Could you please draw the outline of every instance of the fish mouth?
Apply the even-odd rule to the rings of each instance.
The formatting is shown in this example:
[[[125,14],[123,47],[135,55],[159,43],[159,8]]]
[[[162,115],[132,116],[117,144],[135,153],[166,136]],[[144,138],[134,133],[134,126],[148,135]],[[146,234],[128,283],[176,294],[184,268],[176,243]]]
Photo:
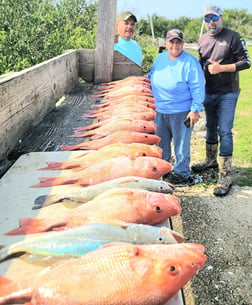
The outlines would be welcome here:
[[[191,243],[186,243],[185,242],[184,247],[195,252],[197,252],[203,254],[205,253],[205,246],[201,245],[203,244]]]

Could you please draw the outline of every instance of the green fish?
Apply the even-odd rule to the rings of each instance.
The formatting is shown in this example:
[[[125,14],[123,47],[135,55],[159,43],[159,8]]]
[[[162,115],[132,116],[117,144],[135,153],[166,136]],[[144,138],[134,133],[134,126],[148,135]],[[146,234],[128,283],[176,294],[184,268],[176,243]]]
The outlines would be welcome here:
[[[164,193],[169,194],[173,194],[174,186],[162,180],[151,179],[139,177],[131,176],[126,176],[101,183],[85,187],[78,187],[73,190],[70,185],[69,188],[66,185],[65,190],[60,190],[60,192],[55,194],[45,195],[40,196],[36,198],[34,204],[33,209],[39,209],[43,207],[51,205],[63,201],[72,201],[75,205],[83,203],[91,200],[98,195],[110,188],[119,187],[137,188],[141,188],[150,191]]]
[[[5,246],[0,249],[0,262],[15,254],[20,253],[26,253],[43,256],[64,257],[79,257],[88,252],[93,251],[106,244],[114,242],[123,242],[135,244],[171,244],[183,242],[183,236],[180,234],[166,227],[159,227],[155,226],[131,223],[118,223],[118,225],[113,225],[101,223],[96,224],[92,224],[57,232],[46,232],[44,233],[31,235],[27,238],[21,241]]]

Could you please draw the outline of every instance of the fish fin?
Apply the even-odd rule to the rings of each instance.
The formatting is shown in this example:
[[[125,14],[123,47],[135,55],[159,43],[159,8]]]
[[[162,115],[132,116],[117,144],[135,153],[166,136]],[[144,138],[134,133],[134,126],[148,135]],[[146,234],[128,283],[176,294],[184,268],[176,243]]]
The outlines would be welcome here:
[[[71,200],[65,199],[62,201],[62,205],[66,207],[66,208],[73,209],[80,206],[80,205],[84,203],[84,202],[73,201]]]

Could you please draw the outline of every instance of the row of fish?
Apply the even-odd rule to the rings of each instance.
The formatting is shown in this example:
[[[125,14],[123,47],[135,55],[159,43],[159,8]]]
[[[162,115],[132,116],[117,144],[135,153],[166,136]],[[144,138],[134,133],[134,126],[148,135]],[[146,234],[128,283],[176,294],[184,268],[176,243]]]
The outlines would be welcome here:
[[[156,127],[153,121],[155,117],[155,105],[151,92],[149,80],[144,77],[131,76],[123,80],[103,84],[101,90],[94,93],[94,98],[102,97],[102,101],[84,116],[95,118],[98,122],[85,127],[76,128],[73,137],[82,137],[85,141],[75,145],[61,147],[61,150],[83,150],[78,157],[70,161],[60,162],[48,162],[47,166],[39,169],[44,171],[49,170],[61,171],[58,177],[41,177],[39,183],[30,187],[45,187],[54,186],[52,193],[40,196],[35,199],[33,209],[48,210],[47,217],[32,219],[21,219],[19,228],[6,233],[6,235],[28,235],[25,240],[7,245],[0,249],[0,262],[22,253],[56,258],[58,262],[53,261],[35,277],[32,283],[16,283],[0,275],[0,304],[22,301],[26,304],[95,304],[99,305],[106,304],[164,304],[184,286],[206,262],[205,247],[199,244],[184,243],[182,234],[163,226],[155,225],[182,212],[179,198],[173,194],[174,186],[160,179],[172,169],[172,165],[162,159],[162,151],[158,146],[160,138],[155,135]],[[49,213],[52,206],[56,207],[56,213]],[[64,189],[57,190],[57,185],[64,185]]]

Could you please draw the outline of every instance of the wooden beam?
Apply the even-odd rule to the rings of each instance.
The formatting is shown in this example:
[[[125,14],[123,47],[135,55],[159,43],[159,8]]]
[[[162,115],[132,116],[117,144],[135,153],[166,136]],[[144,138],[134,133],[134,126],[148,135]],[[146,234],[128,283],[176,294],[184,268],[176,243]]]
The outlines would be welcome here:
[[[116,9],[116,0],[99,0],[98,19],[98,26],[96,42],[95,59],[95,71],[94,82],[97,83],[103,82],[107,82],[112,80],[113,65],[113,52],[115,31]]]

